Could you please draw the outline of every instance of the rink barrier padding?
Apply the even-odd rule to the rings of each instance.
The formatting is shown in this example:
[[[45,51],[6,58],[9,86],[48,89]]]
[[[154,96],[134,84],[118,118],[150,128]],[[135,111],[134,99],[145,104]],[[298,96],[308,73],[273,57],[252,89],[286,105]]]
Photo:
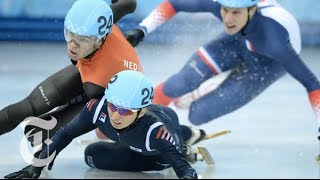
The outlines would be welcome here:
[[[0,41],[12,41],[53,42],[64,42],[63,27],[64,18],[6,18],[0,17]],[[183,40],[188,41],[189,39],[182,39],[177,40],[177,36],[185,35],[186,37],[195,38],[199,37],[200,34],[207,33],[208,35],[208,26],[202,24],[209,20],[206,19],[198,20],[192,22],[186,23],[183,18],[176,18],[172,23],[168,23],[156,30],[144,39],[144,43],[157,44],[165,45],[183,41]],[[320,46],[320,22],[315,23],[309,22],[299,22],[302,36],[302,46]],[[130,17],[121,19],[117,24],[122,31],[127,31],[135,27],[141,20]],[[219,26],[219,21],[214,22]],[[210,20],[211,24],[212,20]]]

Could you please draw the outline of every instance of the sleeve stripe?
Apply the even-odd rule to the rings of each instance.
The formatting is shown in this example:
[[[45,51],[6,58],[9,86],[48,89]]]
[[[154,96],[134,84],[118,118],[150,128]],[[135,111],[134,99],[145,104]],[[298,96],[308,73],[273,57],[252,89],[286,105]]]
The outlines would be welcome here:
[[[170,133],[167,133],[166,141],[167,140],[168,142],[171,137]]]
[[[203,47],[200,47],[197,52],[198,55],[203,62],[208,65],[208,66],[215,75],[222,73],[222,71],[218,64],[215,61]]]
[[[103,105],[105,100],[107,99],[105,98],[107,97],[103,96],[100,101],[96,109],[92,120],[93,120],[94,125],[95,124],[101,109]]]
[[[161,139],[165,139],[166,136],[168,132],[167,130],[164,130],[163,135],[162,133]]]
[[[152,131],[156,128],[164,124],[160,122],[157,122],[152,125],[150,127],[147,133],[145,145],[147,150],[150,151],[152,151],[150,147],[150,136]]]
[[[91,113],[91,110],[93,106],[97,100],[98,99],[94,99],[90,101],[87,106],[88,109]]]
[[[163,129],[164,128],[160,128],[160,129],[157,134],[156,139],[159,139],[162,133]]]

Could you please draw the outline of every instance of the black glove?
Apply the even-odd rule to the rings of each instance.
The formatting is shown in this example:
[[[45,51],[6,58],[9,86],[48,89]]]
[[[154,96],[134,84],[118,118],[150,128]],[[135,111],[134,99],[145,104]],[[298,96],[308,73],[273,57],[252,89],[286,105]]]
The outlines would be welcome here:
[[[181,179],[198,179],[197,173],[195,173],[191,175],[185,175],[180,178]]]
[[[198,177],[196,171],[191,167],[188,168],[183,171],[181,176],[180,179],[198,179]]]
[[[30,165],[26,167],[19,171],[9,174],[5,176],[4,177],[4,178],[11,179],[17,179],[30,178],[35,179],[39,178],[39,177],[41,174],[41,172],[44,167],[37,167]]]
[[[125,33],[124,35],[128,42],[134,47],[138,45],[143,39],[145,35],[143,31],[140,29],[134,29],[132,30],[131,30]]]

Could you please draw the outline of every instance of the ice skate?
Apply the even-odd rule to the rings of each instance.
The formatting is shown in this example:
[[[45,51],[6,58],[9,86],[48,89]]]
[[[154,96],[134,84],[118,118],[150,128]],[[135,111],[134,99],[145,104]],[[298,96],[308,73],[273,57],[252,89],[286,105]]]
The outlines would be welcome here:
[[[191,146],[187,144],[184,144],[183,150],[183,154],[184,154],[188,162],[192,164],[196,163],[198,161],[205,162],[209,165],[213,165],[214,163],[214,161],[211,155],[208,150],[204,147],[200,147],[200,146],[195,149]]]
[[[197,129],[193,130],[194,129],[190,128],[192,132],[192,135],[185,143],[191,146],[192,146],[202,141],[206,138],[207,135],[205,131],[201,129]]]
[[[205,140],[211,139],[223,135],[230,133],[232,132],[230,130],[226,130],[215,133],[209,134],[207,134],[204,130],[200,129],[194,129],[194,130],[190,127],[188,128],[190,128],[192,132],[192,136],[187,140],[186,139],[185,143],[191,146],[195,145],[196,144]]]

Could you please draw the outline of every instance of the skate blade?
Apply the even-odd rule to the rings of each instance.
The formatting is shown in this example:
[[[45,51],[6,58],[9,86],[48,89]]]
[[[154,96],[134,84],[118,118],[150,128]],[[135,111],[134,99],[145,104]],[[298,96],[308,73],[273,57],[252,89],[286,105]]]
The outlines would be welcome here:
[[[209,139],[216,138],[216,137],[230,133],[232,132],[229,130],[225,130],[220,132],[207,135],[205,139]]]
[[[204,161],[209,165],[213,165],[214,163],[214,161],[211,155],[208,150],[204,147],[198,147],[198,151],[200,155],[201,154]]]

